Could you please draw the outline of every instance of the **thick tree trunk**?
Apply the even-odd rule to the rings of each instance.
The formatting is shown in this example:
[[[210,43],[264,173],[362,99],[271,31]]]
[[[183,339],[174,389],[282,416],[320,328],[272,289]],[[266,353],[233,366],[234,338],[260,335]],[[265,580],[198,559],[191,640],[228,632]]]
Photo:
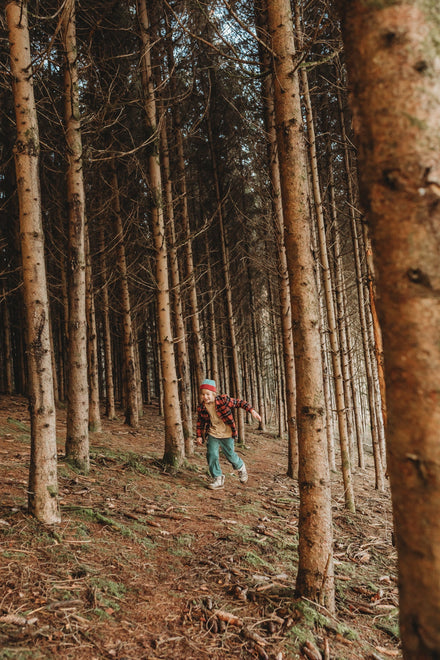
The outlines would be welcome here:
[[[142,51],[141,68],[144,96],[146,126],[151,140],[148,157],[149,185],[152,198],[152,230],[156,254],[156,273],[158,316],[158,336],[160,352],[163,387],[163,408],[165,423],[165,438],[164,463],[176,466],[180,465],[184,457],[184,441],[179,400],[177,373],[175,361],[173,336],[171,323],[167,249],[162,204],[162,186],[159,155],[159,137],[156,119],[156,104],[151,65],[151,45],[149,20],[145,0],[138,0],[138,16],[141,32]]]
[[[408,3],[368,3],[354,0],[341,3],[348,65],[353,91],[354,118],[358,133],[363,203],[371,223],[373,246],[377,270],[378,310],[383,332],[388,414],[388,466],[391,485],[399,568],[400,626],[404,658],[412,660],[433,660],[440,657],[440,446],[439,439],[440,417],[439,377],[440,369],[440,297],[440,238],[440,26],[437,4],[418,0]]]
[[[268,0],[268,24],[275,53],[274,66],[275,109],[287,256],[290,279],[296,378],[300,504],[299,527],[299,562],[296,588],[297,594],[325,604],[330,610],[334,610],[334,587],[330,484],[325,430],[322,362],[321,357],[318,300],[311,247],[312,239],[308,204],[307,169],[300,101],[298,74],[294,67],[295,57],[291,8],[289,0]]]
[[[57,453],[52,370],[49,330],[49,304],[47,290],[40,192],[38,173],[39,137],[33,87],[33,82],[26,2],[9,2],[6,6],[6,15],[9,32],[10,53],[17,136],[14,151],[19,207],[20,235],[23,275],[23,292],[26,315],[26,329],[29,384],[29,405],[31,424],[31,449],[28,504],[30,512],[43,523],[52,524],[60,522],[57,475]]]
[[[65,6],[62,23],[62,31],[65,54],[64,88],[65,120],[68,164],[67,179],[67,198],[69,214],[68,279],[69,315],[68,376],[68,392],[66,456],[81,472],[87,474],[90,468],[89,457],[88,419],[89,405],[87,367],[86,275],[85,250],[85,206],[83,176],[77,61],[75,2],[73,0]]]

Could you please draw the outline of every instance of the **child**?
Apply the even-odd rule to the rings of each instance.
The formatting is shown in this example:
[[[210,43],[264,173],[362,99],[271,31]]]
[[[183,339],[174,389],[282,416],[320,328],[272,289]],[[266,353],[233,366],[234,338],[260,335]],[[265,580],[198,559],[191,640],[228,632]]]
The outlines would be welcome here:
[[[245,464],[235,451],[234,441],[238,436],[232,412],[233,408],[242,408],[249,412],[257,421],[261,421],[261,417],[248,402],[232,398],[227,395],[216,395],[216,384],[214,380],[204,379],[200,387],[201,402],[197,409],[197,417],[196,443],[201,446],[207,432],[207,459],[209,471],[213,479],[208,488],[215,490],[223,487],[225,478],[221,470],[219,459],[219,452],[220,446],[225,457],[238,472],[240,483],[247,483],[248,475]]]

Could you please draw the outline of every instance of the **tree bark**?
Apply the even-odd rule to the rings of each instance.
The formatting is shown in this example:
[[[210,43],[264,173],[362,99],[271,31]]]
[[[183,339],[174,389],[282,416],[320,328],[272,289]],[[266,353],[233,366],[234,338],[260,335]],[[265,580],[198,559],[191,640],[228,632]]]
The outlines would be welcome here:
[[[333,236],[334,266],[336,285],[336,300],[338,316],[338,327],[340,339],[342,367],[344,378],[344,389],[347,411],[352,410],[355,424],[358,464],[361,469],[365,468],[365,462],[362,439],[360,413],[355,394],[355,377],[353,363],[350,354],[350,329],[344,272],[342,260],[342,252],[341,239],[335,195],[334,175],[331,150],[329,144],[328,149],[329,161],[328,165],[329,177],[329,198],[333,229]],[[350,447],[351,462],[354,462],[354,448]]]
[[[174,100],[172,107],[172,113],[177,155],[177,169],[179,193],[181,206],[179,217],[185,240],[184,249],[185,253],[186,273],[189,288],[188,295],[188,301],[190,310],[191,342],[194,355],[194,360],[197,394],[204,376],[205,354],[200,326],[199,310],[192,244],[186,175],[185,157],[181,113],[178,103]],[[169,71],[173,71],[175,65],[171,39],[167,39],[167,53],[169,61]],[[176,87],[173,74],[171,76],[171,90],[173,98],[176,99]]]
[[[85,207],[82,160],[82,146],[80,120],[77,60],[75,1],[72,0],[65,5],[62,20],[62,33],[65,59],[64,86],[65,121],[68,165],[67,178],[67,199],[69,215],[68,276],[69,322],[68,367],[68,397],[66,447],[66,458],[78,468],[82,473],[87,474],[90,468],[88,426],[89,399],[88,392],[87,361],[86,279],[85,246]]]
[[[437,4],[418,0],[408,3],[368,3],[354,0],[341,3],[348,67],[353,89],[354,120],[358,135],[363,204],[371,224],[374,256],[377,267],[378,310],[383,332],[388,418],[388,466],[391,485],[399,568],[400,626],[404,658],[414,660],[433,660],[440,656],[440,462],[438,431],[440,427],[440,403],[438,377],[440,370],[440,264],[440,62],[439,51],[440,25]]]
[[[112,184],[115,225],[117,241],[117,264],[119,272],[120,289],[121,295],[123,347],[123,388],[125,396],[125,424],[137,428],[139,424],[139,415],[137,395],[134,343],[133,321],[132,316],[125,248],[124,234],[120,201],[119,185],[115,161],[112,160]]]
[[[3,300],[3,311],[2,315],[3,319],[4,345],[4,366],[5,388],[5,393],[11,395],[14,390],[13,365],[13,356],[11,348],[11,330],[10,317],[5,283],[2,280],[1,288],[1,292]]]
[[[165,423],[165,439],[164,462],[179,467],[184,457],[184,441],[179,400],[177,375],[174,352],[174,343],[171,322],[167,248],[162,203],[162,186],[159,155],[159,133],[156,120],[156,103],[151,64],[151,46],[149,17],[145,0],[138,0],[138,16],[141,34],[142,49],[141,58],[141,69],[144,98],[146,126],[151,142],[148,153],[149,186],[152,199],[152,228],[156,257],[156,272],[158,315],[158,336],[160,352],[163,389],[163,408]]]
[[[308,144],[313,195],[317,226],[318,244],[323,285],[324,290],[328,323],[328,333],[333,371],[341,460],[342,473],[343,477],[345,506],[350,511],[355,512],[355,502],[351,471],[350,448],[347,419],[347,411],[344,388],[344,380],[333,292],[333,285],[328,253],[328,249],[318,169],[314,123],[306,69],[301,67],[300,74],[306,112]]]
[[[26,314],[26,335],[28,366],[29,405],[31,425],[31,448],[28,504],[30,513],[46,525],[60,522],[57,474],[57,454],[54,399],[49,330],[49,305],[47,289],[38,165],[39,157],[39,136],[33,87],[33,81],[26,2],[9,2],[6,6],[6,15],[9,32],[10,55],[17,134],[14,150],[19,206],[20,238],[23,274],[23,292]]]
[[[211,368],[210,372],[213,379],[219,384],[220,382],[220,376],[218,360],[217,332],[215,306],[214,304],[215,298],[212,273],[211,258],[209,246],[208,232],[205,232],[205,236],[207,279],[207,291],[209,303],[208,324],[210,336],[210,356]],[[199,391],[199,386],[197,386],[197,391]]]
[[[105,242],[104,229],[101,223],[99,230],[99,256],[102,285],[102,318],[103,331],[105,381],[106,401],[106,416],[111,420],[116,419],[113,373],[113,366],[111,342],[110,317],[108,286],[108,275],[107,262],[105,250]]]
[[[271,184],[273,221],[277,248],[281,326],[285,380],[285,387],[288,439],[288,457],[287,474],[292,478],[297,478],[298,472],[298,444],[296,420],[295,364],[293,343],[289,277],[284,236],[284,224],[280,183],[280,176],[276,137],[273,82],[272,75],[266,75],[263,79],[263,107],[268,146],[269,175]],[[256,12],[256,20],[262,40],[267,41],[267,16],[262,9]],[[270,72],[270,58],[266,49],[260,47],[260,56],[263,72]]]
[[[242,399],[242,384],[239,355],[239,349],[237,341],[236,324],[234,313],[232,297],[231,281],[229,267],[229,254],[224,223],[222,203],[215,148],[212,127],[211,118],[208,112],[207,119],[208,138],[210,149],[217,208],[217,216],[219,225],[224,279],[224,287],[226,299],[228,325],[231,345],[234,387],[234,394],[237,399]],[[245,443],[244,411],[240,408],[236,410],[237,418],[237,427],[239,440],[241,444]]]
[[[166,120],[164,117],[161,128],[161,154],[165,183],[164,187],[165,197],[165,204],[167,219],[167,232],[169,240],[169,253],[170,275],[173,292],[172,298],[174,313],[174,321],[176,333],[176,359],[179,378],[179,386],[183,433],[185,442],[185,456],[193,455],[194,449],[191,407],[191,387],[186,332],[181,295],[180,278],[175,226],[174,207]]]
[[[380,449],[380,444],[377,427],[375,423],[375,399],[374,382],[368,334],[367,302],[365,296],[361,263],[358,226],[355,208],[349,157],[347,144],[348,140],[346,133],[341,96],[338,90],[338,101],[341,131],[344,154],[345,173],[346,177],[350,219],[350,226],[355,266],[362,342],[368,395],[370,428],[375,468],[376,489],[383,490],[384,485],[383,476],[383,467]]]
[[[300,99],[298,74],[294,66],[296,57],[293,36],[292,14],[289,0],[268,0],[268,23],[275,55],[274,69],[275,109],[287,256],[290,277],[296,380],[300,503],[299,526],[299,562],[296,589],[297,594],[325,604],[330,610],[334,610],[334,588],[330,485],[324,418],[323,376],[320,343],[318,300],[311,247],[312,241],[308,204],[307,167]]]
[[[89,409],[89,430],[93,432],[100,432],[102,428],[100,412],[99,382],[98,359],[98,347],[95,308],[93,277],[88,228],[86,223],[85,230],[86,268],[86,303],[87,325],[88,335],[87,342],[88,375],[90,396]]]

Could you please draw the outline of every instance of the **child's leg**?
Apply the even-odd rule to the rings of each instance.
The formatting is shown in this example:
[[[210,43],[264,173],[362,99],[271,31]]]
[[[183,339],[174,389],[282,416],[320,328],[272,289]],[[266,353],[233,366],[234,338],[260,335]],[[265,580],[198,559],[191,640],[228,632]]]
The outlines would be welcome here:
[[[207,456],[206,454],[210,474],[214,479],[222,475],[222,471],[220,466],[219,457],[219,445],[220,441],[212,436],[208,435],[207,442]]]
[[[241,459],[235,451],[233,438],[224,438],[219,441],[221,445],[222,451],[227,460],[231,463],[234,469],[240,470],[244,464],[243,460]]]

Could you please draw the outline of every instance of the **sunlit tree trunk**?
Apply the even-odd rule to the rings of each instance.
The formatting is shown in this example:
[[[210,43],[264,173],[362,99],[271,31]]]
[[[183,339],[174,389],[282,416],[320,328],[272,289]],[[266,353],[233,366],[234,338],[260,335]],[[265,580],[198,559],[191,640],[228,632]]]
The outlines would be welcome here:
[[[62,33],[65,59],[64,88],[65,121],[68,165],[67,178],[67,198],[69,218],[68,272],[69,325],[68,364],[68,394],[66,448],[66,456],[82,473],[88,473],[90,467],[88,425],[89,403],[87,369],[86,273],[85,252],[85,206],[83,176],[82,153],[77,63],[75,4],[73,0],[65,5],[62,22]]]
[[[296,588],[297,594],[325,604],[330,610],[334,610],[334,587],[330,485],[325,428],[325,417],[319,323],[319,310],[313,261],[311,227],[308,204],[307,165],[302,122],[298,75],[294,67],[296,57],[293,36],[292,14],[289,0],[268,0],[268,23],[275,55],[274,68],[275,110],[287,257],[290,279],[296,378],[300,502],[299,525],[299,561]]]
[[[377,273],[378,310],[383,332],[388,416],[388,467],[391,485],[398,559],[400,600],[400,629],[404,658],[408,660],[434,660],[440,657],[440,446],[439,440],[440,414],[439,376],[440,370],[440,261],[440,23],[437,4],[418,0],[408,3],[368,3],[358,0],[341,3],[348,69],[353,91],[354,124],[358,137],[363,204],[370,222]]]
[[[151,142],[148,153],[149,186],[152,199],[151,213],[152,217],[151,223],[156,255],[156,273],[158,316],[158,336],[160,352],[163,389],[163,410],[165,422],[165,439],[164,462],[178,467],[184,457],[184,441],[179,400],[177,374],[175,361],[173,336],[171,323],[167,252],[162,204],[162,186],[159,155],[159,136],[156,119],[156,101],[151,66],[151,41],[149,32],[150,24],[145,0],[138,0],[138,16],[141,34],[142,49],[141,58],[141,69],[144,98],[146,126]]]
[[[26,316],[26,342],[27,346],[29,407],[31,424],[31,448],[28,504],[30,512],[43,523],[52,524],[60,522],[57,475],[57,453],[53,385],[49,330],[49,304],[47,291],[40,191],[38,172],[39,150],[39,136],[33,87],[33,81],[26,2],[8,2],[6,6],[6,16],[9,33],[10,56],[17,135],[14,151],[19,209],[20,236],[23,276],[23,293]]]

